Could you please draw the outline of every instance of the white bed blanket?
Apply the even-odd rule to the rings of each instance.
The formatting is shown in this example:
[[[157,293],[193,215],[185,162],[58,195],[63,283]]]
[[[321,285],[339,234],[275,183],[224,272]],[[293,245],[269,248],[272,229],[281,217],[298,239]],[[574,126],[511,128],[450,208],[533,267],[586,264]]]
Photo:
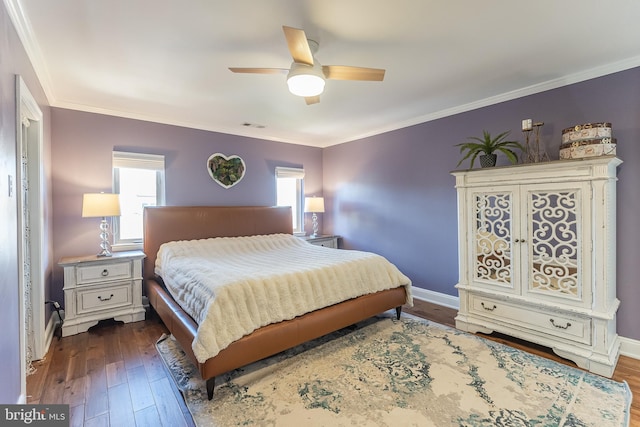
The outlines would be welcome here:
[[[205,239],[201,240],[168,242],[162,245],[157,255],[155,273],[161,277],[173,297],[199,325],[192,347],[196,357],[201,362],[214,356],[231,343],[263,326],[288,319],[359,296],[401,286],[406,286],[408,304],[412,304],[411,281],[382,256],[367,252],[331,249],[313,245],[292,235],[276,234],[259,236]]]

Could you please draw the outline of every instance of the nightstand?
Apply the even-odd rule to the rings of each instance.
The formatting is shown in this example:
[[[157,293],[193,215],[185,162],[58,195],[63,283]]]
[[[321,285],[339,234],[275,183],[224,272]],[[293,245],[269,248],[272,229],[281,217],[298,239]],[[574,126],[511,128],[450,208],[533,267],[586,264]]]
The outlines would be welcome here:
[[[129,251],[125,252],[116,252],[110,257],[87,256],[79,257],[63,257],[58,264],[64,268],[64,280],[65,316],[62,335],[67,336],[87,331],[90,327],[96,325],[100,320],[111,319],[128,323],[145,319],[145,310],[142,304],[142,264],[145,254],[141,251]]]
[[[338,249],[338,240],[339,236],[331,235],[321,235],[317,237],[305,236],[303,237],[306,241],[312,244],[325,247]]]

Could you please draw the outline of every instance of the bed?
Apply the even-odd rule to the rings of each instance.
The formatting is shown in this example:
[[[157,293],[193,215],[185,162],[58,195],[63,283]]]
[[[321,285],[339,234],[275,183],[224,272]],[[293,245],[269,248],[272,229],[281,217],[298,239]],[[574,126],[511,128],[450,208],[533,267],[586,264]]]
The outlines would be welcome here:
[[[174,299],[164,284],[162,278],[156,275],[156,258],[163,243],[207,238],[292,234],[291,208],[282,207],[209,207],[189,206],[185,207],[146,207],[144,213],[144,251],[146,255],[143,271],[146,295],[151,306],[197,368],[206,383],[208,398],[212,400],[216,376],[243,366],[394,308],[399,319],[403,304],[411,303],[410,283],[348,299],[292,318],[263,326],[230,343],[212,357],[202,361],[202,356],[197,357],[192,346],[198,334],[199,324]]]

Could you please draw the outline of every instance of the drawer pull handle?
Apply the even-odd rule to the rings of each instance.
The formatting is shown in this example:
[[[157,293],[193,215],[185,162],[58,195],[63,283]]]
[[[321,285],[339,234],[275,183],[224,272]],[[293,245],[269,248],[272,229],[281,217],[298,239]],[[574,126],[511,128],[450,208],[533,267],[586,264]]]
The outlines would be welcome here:
[[[484,307],[482,308],[488,311],[493,311],[498,307],[495,304],[491,307],[489,307],[485,306],[484,302],[481,302],[481,306]]]
[[[104,278],[105,277],[109,275],[109,271],[106,269],[104,269],[101,274]]]
[[[102,302],[111,300],[113,298],[114,294],[109,294],[111,295],[107,298],[103,298],[103,297],[99,295],[98,298]]]
[[[560,329],[568,329],[571,325],[570,321],[569,323],[568,321],[565,326],[558,324],[555,323],[554,319],[551,318],[550,321],[553,326]]]

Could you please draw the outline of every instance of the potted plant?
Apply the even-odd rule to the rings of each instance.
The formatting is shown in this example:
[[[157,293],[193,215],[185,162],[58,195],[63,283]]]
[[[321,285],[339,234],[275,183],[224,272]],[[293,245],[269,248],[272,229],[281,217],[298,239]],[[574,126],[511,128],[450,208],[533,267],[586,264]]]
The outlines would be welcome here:
[[[480,159],[481,167],[488,167],[495,166],[497,156],[496,151],[504,153],[513,165],[518,162],[518,156],[512,149],[517,149],[524,150],[524,148],[519,142],[506,140],[510,131],[505,131],[494,137],[487,131],[483,129],[483,137],[468,137],[479,142],[466,142],[455,145],[460,147],[460,153],[466,151],[465,156],[459,161],[458,166],[465,160],[470,157],[470,168],[473,168],[475,159],[480,155]]]

